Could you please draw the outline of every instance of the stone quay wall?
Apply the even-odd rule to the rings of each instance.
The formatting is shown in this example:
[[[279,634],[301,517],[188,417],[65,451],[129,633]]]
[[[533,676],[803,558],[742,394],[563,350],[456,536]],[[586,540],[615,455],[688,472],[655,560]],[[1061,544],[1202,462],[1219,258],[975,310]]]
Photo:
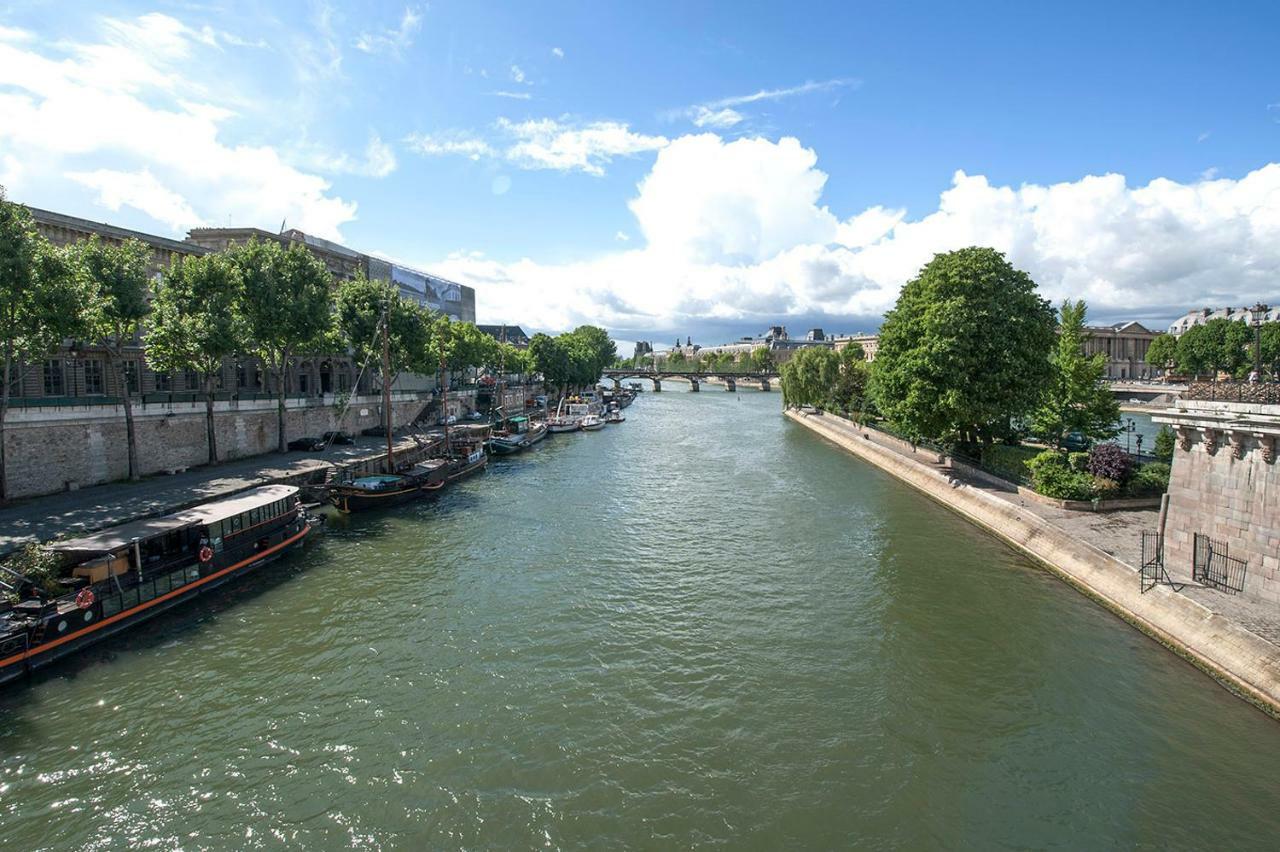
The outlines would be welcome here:
[[[128,478],[128,451],[123,407],[111,405],[10,411],[5,430],[8,481],[11,498],[24,498]],[[205,405],[201,402],[134,406],[134,420],[141,476],[201,466],[207,462]],[[250,402],[219,402],[214,409],[219,460],[229,460],[273,452],[277,447],[277,411],[275,401],[257,400]],[[286,415],[286,435],[290,439],[338,430],[355,433],[383,422],[380,397],[356,397],[340,419],[338,406],[326,399],[289,400]],[[393,424],[407,425],[422,412],[427,399],[415,395],[392,400]]]
[[[944,473],[862,437],[852,424],[842,425],[834,419],[788,411],[785,416],[934,499],[1049,568],[1054,573],[1272,715],[1280,718],[1280,649],[1231,620],[1162,585],[1141,594],[1137,569],[1075,537],[1021,506],[963,484]]]
[[[1280,440],[1280,406],[1184,400],[1176,406],[1152,417],[1155,422],[1171,425],[1178,436],[1168,491],[1169,502],[1164,531],[1164,565],[1191,574],[1196,532],[1227,545],[1229,556],[1246,561],[1241,595],[1272,604],[1280,603],[1280,462],[1277,458],[1277,444]]]

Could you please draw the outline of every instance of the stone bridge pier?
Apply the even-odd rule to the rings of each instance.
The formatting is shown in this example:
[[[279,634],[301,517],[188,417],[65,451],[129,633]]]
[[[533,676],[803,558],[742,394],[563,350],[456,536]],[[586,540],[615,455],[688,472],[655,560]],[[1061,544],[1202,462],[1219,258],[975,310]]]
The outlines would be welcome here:
[[[621,391],[621,379],[616,377],[612,378],[613,384],[613,388],[615,392]]]
[[[698,379],[690,377],[689,379],[691,387],[691,392],[696,392],[700,391],[700,384]]]
[[[731,377],[725,377],[725,386],[726,390],[732,392],[736,391],[736,380]]]
[[[764,392],[769,392],[771,389],[770,380],[766,377],[762,377],[760,380],[760,390]]]
[[[662,388],[660,379],[655,376],[652,380],[654,388],[654,392],[661,392]]]

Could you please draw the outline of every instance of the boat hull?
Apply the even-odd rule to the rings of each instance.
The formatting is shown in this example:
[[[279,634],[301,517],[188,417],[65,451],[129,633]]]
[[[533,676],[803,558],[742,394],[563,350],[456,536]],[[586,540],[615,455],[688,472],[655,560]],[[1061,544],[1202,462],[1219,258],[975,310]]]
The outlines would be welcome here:
[[[280,558],[288,552],[301,546],[313,528],[308,521],[299,519],[295,528],[290,528],[281,542],[217,570],[199,579],[108,617],[101,617],[101,602],[92,607],[64,613],[61,620],[69,623],[68,632],[58,638],[0,658],[0,684],[13,681],[87,647],[140,624],[159,614],[234,580]]]
[[[420,484],[415,484],[410,487],[386,492],[373,492],[339,486],[330,490],[330,500],[337,509],[344,513],[352,513],[394,507],[420,498],[430,490]]]

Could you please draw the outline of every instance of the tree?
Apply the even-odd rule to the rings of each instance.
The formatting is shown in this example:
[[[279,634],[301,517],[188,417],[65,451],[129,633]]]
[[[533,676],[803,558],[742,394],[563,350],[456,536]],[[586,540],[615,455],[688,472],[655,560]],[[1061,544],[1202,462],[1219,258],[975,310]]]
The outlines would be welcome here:
[[[862,343],[858,342],[853,342],[846,345],[841,353],[850,353],[849,357],[851,357],[859,361],[866,361],[866,353]]]
[[[342,282],[337,289],[334,306],[335,333],[341,346],[351,352],[359,363],[365,364],[381,358],[382,344],[381,325],[385,310],[388,324],[387,335],[392,376],[387,380],[392,383],[401,371],[409,370],[430,374],[435,370],[437,361],[430,353],[431,318],[428,311],[412,300],[403,298],[391,283],[383,281],[371,281],[361,273],[354,279]]]
[[[825,347],[808,347],[800,350],[782,366],[781,379],[784,405],[811,405],[826,408],[839,408],[836,398],[837,386],[841,377],[841,358],[832,350]]]
[[[1270,322],[1264,324],[1260,330],[1261,356],[1261,364],[1264,370],[1269,370],[1274,378],[1280,374],[1280,322]]]
[[[1176,436],[1172,428],[1164,424],[1157,433],[1154,440],[1153,454],[1158,461],[1168,463],[1172,461],[1175,448]]]
[[[542,374],[544,381],[563,390],[568,381],[569,367],[567,352],[557,339],[543,333],[537,333],[532,337],[528,350],[528,354],[535,371]]]
[[[1251,362],[1249,346],[1252,341],[1250,329],[1242,322],[1219,317],[1202,324],[1194,326],[1182,334],[1178,342],[1178,364],[1186,371],[1197,375],[1206,370],[1211,370],[1216,378],[1218,372],[1222,371],[1234,375],[1242,372]]]
[[[776,363],[772,353],[767,346],[761,346],[756,348],[751,352],[750,359],[750,368],[756,372],[770,372],[776,369]]]
[[[598,381],[603,371],[617,356],[616,345],[609,337],[605,330],[596,326],[584,325],[575,329],[567,335],[575,342],[584,361],[582,365],[582,385],[593,385]]]
[[[94,297],[77,257],[70,251],[51,246],[37,234],[26,207],[6,201],[0,187],[0,333],[3,337],[3,384],[0,390],[0,501],[8,498],[5,456],[5,427],[14,380],[12,373],[16,364],[32,360],[55,350],[63,339],[85,334],[95,305]]]
[[[849,414],[859,421],[866,408],[866,398],[870,375],[869,366],[865,360],[865,353],[860,345],[853,345],[845,348],[838,353],[839,373],[832,401],[834,407]]]
[[[1085,327],[1087,307],[1083,300],[1063,302],[1059,313],[1060,326],[1056,348],[1050,353],[1051,374],[1038,404],[1031,417],[1032,430],[1059,448],[1069,433],[1077,432],[1096,440],[1105,440],[1117,435],[1120,413],[1118,404],[1105,382],[1106,358],[1101,352],[1089,357],[1084,354],[1084,344],[1088,337]]]
[[[331,276],[324,264],[303,246],[294,243],[286,250],[274,241],[259,242],[255,239],[233,250],[232,257],[243,278],[244,296],[241,306],[247,329],[248,352],[261,360],[273,378],[277,400],[278,450],[283,453],[287,448],[285,395],[287,387],[287,371],[294,357],[319,349],[331,325],[330,304]]]
[[[1197,377],[1214,362],[1213,344],[1201,325],[1195,325],[1190,328],[1179,337],[1177,343],[1177,364],[1181,372]]]
[[[156,287],[146,337],[146,358],[155,369],[172,372],[189,369],[200,375],[205,398],[208,462],[213,465],[218,459],[214,406],[217,376],[225,360],[243,350],[246,341],[245,324],[240,308],[244,298],[241,271],[226,254],[216,253],[181,260],[174,263]]]
[[[117,245],[106,243],[96,236],[78,244],[76,249],[95,294],[95,302],[100,308],[93,313],[93,322],[87,336],[104,348],[111,363],[125,414],[129,478],[134,481],[140,478],[132,403],[132,396],[142,372],[137,368],[130,376],[125,367],[126,349],[136,343],[143,321],[150,312],[148,289],[150,277],[151,250],[139,240],[130,238]]]
[[[1011,420],[1033,409],[1051,373],[1048,355],[1054,341],[1054,313],[1047,301],[1037,295],[1034,280],[1013,266],[995,249],[973,247],[936,255],[904,289],[881,327],[879,353],[872,375],[871,395],[881,413],[912,436],[937,440],[960,439],[991,441],[993,436],[1007,432]]]
[[[1163,371],[1175,365],[1178,359],[1178,343],[1177,338],[1170,334],[1160,334],[1150,342],[1145,359],[1146,363],[1157,370]]]

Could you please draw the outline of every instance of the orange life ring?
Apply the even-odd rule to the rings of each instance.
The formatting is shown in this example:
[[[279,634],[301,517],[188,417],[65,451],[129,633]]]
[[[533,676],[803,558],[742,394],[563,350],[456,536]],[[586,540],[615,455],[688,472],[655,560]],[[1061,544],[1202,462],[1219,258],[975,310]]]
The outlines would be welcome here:
[[[203,563],[207,563],[211,561],[214,555],[213,551],[209,546],[205,545],[199,550],[199,560]]]
[[[85,587],[78,592],[75,599],[76,605],[81,609],[87,609],[93,605],[96,599],[94,593],[91,588]]]

